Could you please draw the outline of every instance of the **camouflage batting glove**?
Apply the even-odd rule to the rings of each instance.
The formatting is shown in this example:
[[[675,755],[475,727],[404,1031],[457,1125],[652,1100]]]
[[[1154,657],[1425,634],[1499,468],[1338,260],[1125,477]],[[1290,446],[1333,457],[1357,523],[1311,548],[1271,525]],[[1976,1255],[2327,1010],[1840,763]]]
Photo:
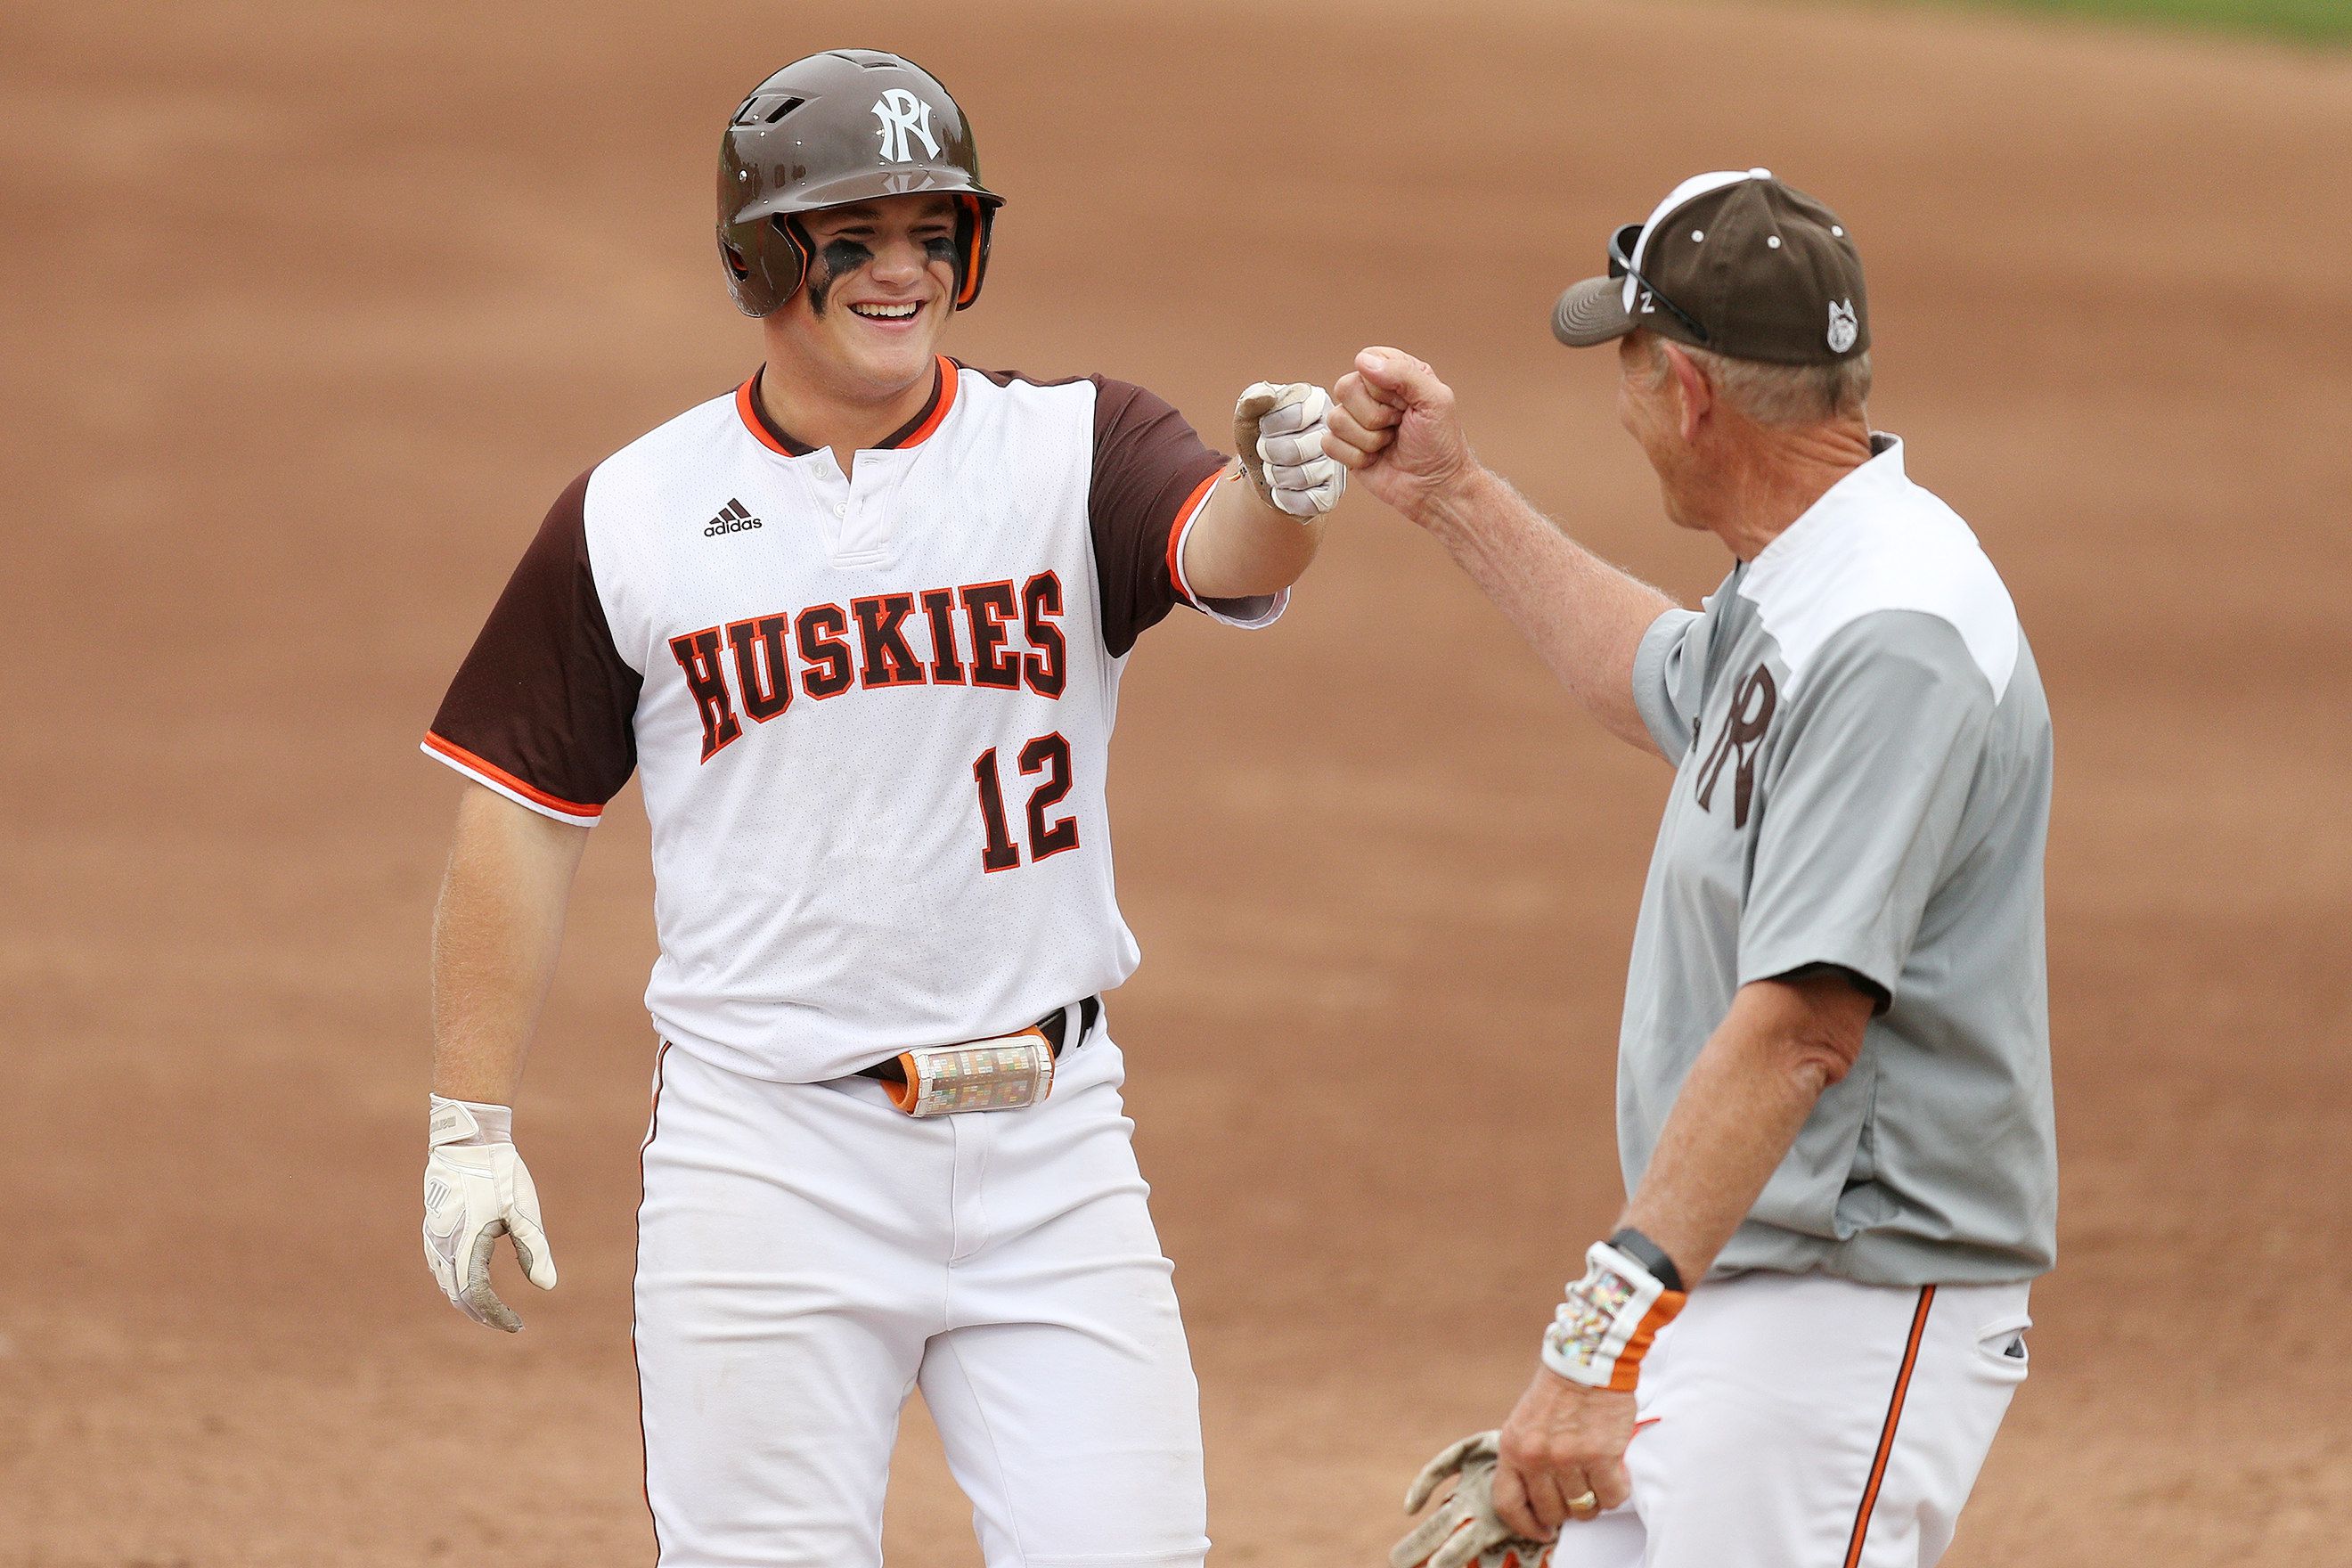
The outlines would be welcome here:
[[[532,1285],[552,1290],[558,1278],[542,1226],[534,1183],[512,1142],[510,1107],[451,1100],[432,1095],[422,1240],[428,1263],[448,1300],[473,1321],[512,1333],[521,1331],[522,1321],[494,1294],[488,1267],[497,1237],[510,1235],[518,1259]]]

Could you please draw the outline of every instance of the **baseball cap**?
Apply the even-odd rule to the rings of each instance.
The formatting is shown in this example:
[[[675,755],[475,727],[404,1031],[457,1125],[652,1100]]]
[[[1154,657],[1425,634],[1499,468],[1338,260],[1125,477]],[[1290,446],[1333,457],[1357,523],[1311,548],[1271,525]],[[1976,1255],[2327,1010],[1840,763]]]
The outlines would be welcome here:
[[[1608,275],[1578,282],[1559,296],[1551,330],[1562,344],[1583,348],[1621,338],[1638,328],[1729,356],[1783,364],[1834,364],[1867,350],[1871,340],[1861,259],[1851,237],[1831,209],[1759,169],[1697,174],[1676,186],[1643,223],[1624,225],[1611,237]]]

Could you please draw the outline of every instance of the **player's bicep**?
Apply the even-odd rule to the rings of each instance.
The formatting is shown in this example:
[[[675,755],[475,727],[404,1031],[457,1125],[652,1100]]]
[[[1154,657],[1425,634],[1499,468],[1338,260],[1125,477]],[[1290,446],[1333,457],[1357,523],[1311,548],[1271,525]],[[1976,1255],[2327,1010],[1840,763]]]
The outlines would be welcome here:
[[[1788,705],[1765,781],[1767,795],[1740,924],[1739,982],[1841,970],[1884,1004],[1895,995],[1924,913],[1958,833],[1995,705],[1992,689],[1949,624],[1925,615],[1886,612],[1831,640]]]

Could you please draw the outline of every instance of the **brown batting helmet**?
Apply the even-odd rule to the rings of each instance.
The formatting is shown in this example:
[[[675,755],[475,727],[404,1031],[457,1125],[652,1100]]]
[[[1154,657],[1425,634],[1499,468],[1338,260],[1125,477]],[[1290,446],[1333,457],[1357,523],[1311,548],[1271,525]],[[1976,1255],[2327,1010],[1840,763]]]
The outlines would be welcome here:
[[[959,275],[954,304],[960,310],[976,300],[985,271],[994,210],[1003,199],[982,186],[971,128],[942,83],[907,59],[878,50],[832,50],[793,62],[761,82],[737,110],[722,142],[718,194],[718,240],[733,298],[747,316],[765,317],[789,300],[804,281],[812,248],[796,214],[887,196],[939,192],[956,198]]]

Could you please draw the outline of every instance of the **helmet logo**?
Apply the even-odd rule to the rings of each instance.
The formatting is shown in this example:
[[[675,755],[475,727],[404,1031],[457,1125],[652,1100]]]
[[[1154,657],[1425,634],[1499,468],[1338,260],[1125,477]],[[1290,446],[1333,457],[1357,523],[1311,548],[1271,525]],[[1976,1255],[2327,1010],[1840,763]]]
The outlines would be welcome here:
[[[941,149],[929,130],[930,106],[906,89],[891,89],[883,93],[870,110],[879,122],[881,156],[887,161],[902,163],[913,161],[908,142],[910,135],[920,142],[929,156],[936,158]]]

